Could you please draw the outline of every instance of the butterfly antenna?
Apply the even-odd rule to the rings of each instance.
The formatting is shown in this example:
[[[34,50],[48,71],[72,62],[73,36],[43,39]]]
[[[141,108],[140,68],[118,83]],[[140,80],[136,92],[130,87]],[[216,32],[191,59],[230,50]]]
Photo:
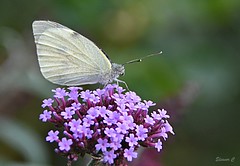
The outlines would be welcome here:
[[[162,54],[162,51],[161,51],[157,53],[150,54],[141,58],[136,59],[132,60],[129,61],[124,63],[123,65],[134,63],[139,62],[141,62],[143,59],[148,58],[153,56]]]

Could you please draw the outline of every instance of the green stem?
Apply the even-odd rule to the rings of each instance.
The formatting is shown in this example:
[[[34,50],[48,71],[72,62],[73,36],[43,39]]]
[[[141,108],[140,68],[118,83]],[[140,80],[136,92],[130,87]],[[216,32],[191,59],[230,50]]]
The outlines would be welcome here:
[[[72,165],[72,161],[70,160],[69,161],[68,159],[67,166],[71,166]]]
[[[96,158],[92,158],[89,162],[87,166],[108,166],[106,164],[101,161],[101,160]]]

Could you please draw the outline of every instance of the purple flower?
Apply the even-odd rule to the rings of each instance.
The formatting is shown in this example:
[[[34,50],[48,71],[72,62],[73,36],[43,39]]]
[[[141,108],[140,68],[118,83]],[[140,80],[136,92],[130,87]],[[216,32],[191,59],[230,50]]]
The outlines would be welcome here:
[[[84,139],[85,134],[84,136],[83,132],[77,131],[76,130],[73,134],[73,138],[77,140],[79,139],[80,141],[83,137]],[[82,144],[82,142],[78,142],[81,144]]]
[[[73,117],[71,116],[75,114],[75,110],[74,112],[71,107],[67,107],[67,109],[66,107],[64,112],[61,112],[61,116],[62,115],[64,119],[70,119]]]
[[[113,150],[117,150],[121,148],[122,147],[121,140],[117,141],[111,141],[113,142],[109,143],[109,148],[110,146]]]
[[[121,100],[125,98],[125,96],[123,94],[115,93],[112,96],[113,99],[115,99],[115,103],[120,103],[118,101]],[[124,103],[128,101],[121,101],[124,102]],[[121,103],[121,102],[120,102]]]
[[[83,125],[79,125],[77,129],[77,132],[81,133],[85,135],[86,135],[89,128],[88,127]]]
[[[170,116],[166,114],[168,112],[166,110],[162,109],[163,110],[159,109],[158,108],[159,115],[163,118],[170,118]]]
[[[148,115],[147,115],[145,119],[145,122],[149,124],[154,125],[155,121],[154,122],[153,118]]]
[[[127,106],[129,110],[137,110],[137,105],[136,107],[135,103],[129,102],[131,103],[127,103],[126,106]]]
[[[163,126],[161,129],[161,132],[156,134],[152,135],[152,139],[153,138],[162,137],[165,141],[168,137],[168,136],[165,128]],[[153,136],[154,136],[155,137],[153,137]]]
[[[108,116],[104,116],[104,118],[103,122],[110,126],[113,124],[116,124],[120,117],[120,115],[116,112],[114,112],[108,111],[107,115],[108,113]]]
[[[105,128],[104,133],[109,137],[115,137],[116,135],[116,131],[112,128],[108,129],[110,128]]]
[[[65,137],[63,138],[62,139],[59,143],[58,142],[59,148],[61,151],[65,151],[63,150],[68,151],[70,150],[70,147],[73,143],[72,139],[66,139]]]
[[[145,105],[149,108],[149,107],[154,106],[157,104],[152,102],[153,101],[148,101],[144,100]]]
[[[105,106],[101,107],[97,107],[99,111],[99,115],[102,117],[104,117],[108,112]]]
[[[121,112],[128,112],[130,110],[126,108],[126,103],[122,104],[124,103],[122,103],[117,105],[119,105],[119,107],[117,107],[117,111],[118,110]]]
[[[128,124],[134,122],[134,120],[132,116],[128,115],[128,113],[127,112],[123,112],[121,116],[119,118],[122,122],[126,122]]]
[[[116,132],[116,135],[110,139],[112,139],[112,142],[121,142],[123,140],[124,136],[124,135]]]
[[[78,87],[72,87],[68,88],[70,91],[68,94],[69,98],[67,99],[70,100],[78,101],[78,99],[79,95],[78,90],[82,90],[82,88]]]
[[[129,146],[132,147],[133,147],[133,146],[138,144],[137,140],[138,142],[138,139],[133,135],[135,134],[130,134],[130,136],[128,137],[126,137],[126,142],[128,142]]]
[[[125,96],[127,101],[130,103],[137,103],[141,101],[141,98],[138,96],[137,96],[135,92],[128,92],[124,95],[127,95]]]
[[[107,151],[107,147],[109,147],[109,144],[107,139],[104,139],[100,138],[96,141],[98,142],[95,146],[95,147],[97,151],[101,150],[103,152]]]
[[[95,104],[98,104],[96,103],[100,102],[100,97],[96,96],[93,94],[92,94],[90,99],[89,97],[89,101]]]
[[[115,155],[113,150],[110,151],[105,151],[103,152],[104,156],[103,160],[105,161],[103,162],[108,162],[106,163],[113,164],[114,163],[114,159],[117,157],[116,153]]]
[[[104,96],[105,90],[99,89],[95,89],[97,90],[93,91],[93,95],[94,94],[99,97],[102,97],[103,94]]]
[[[47,106],[49,107],[53,105],[51,104],[55,101],[53,99],[49,98],[50,99],[45,99],[43,100],[43,104],[41,105],[43,109],[44,108]]]
[[[81,106],[81,104],[79,103],[72,103],[72,109],[76,111],[76,110],[80,110]]]
[[[93,130],[91,130],[88,128],[86,128],[86,130],[84,134],[86,137],[88,139],[92,138]]]
[[[163,125],[165,129],[166,132],[169,132],[173,134],[174,136],[175,132],[174,134],[172,126],[168,123],[167,119],[165,124],[164,122],[164,125]]]
[[[160,139],[159,138],[157,143],[155,143],[155,148],[156,148],[159,153],[162,148],[162,143]]]
[[[124,152],[124,156],[128,161],[132,161],[133,158],[137,158],[137,152],[135,152],[133,148],[129,148],[131,149],[125,149]]]
[[[125,89],[121,87],[117,86],[116,89],[116,91],[120,94],[125,91]]]
[[[55,93],[54,97],[59,98],[63,98],[69,94],[65,91],[65,90],[61,88],[56,88],[58,89],[54,90],[51,91]]]
[[[73,119],[73,120],[69,122],[68,126],[70,127],[70,131],[74,132],[77,131],[78,131],[78,129],[81,124],[82,123],[80,119],[77,120]]]
[[[55,131],[55,132],[52,130],[51,129],[48,133],[48,137],[47,135],[46,140],[47,141],[51,142],[58,141],[59,137],[58,138],[59,131]]]
[[[67,88],[71,91],[75,91],[82,90],[84,89],[81,87],[71,87]]]
[[[92,107],[87,111],[89,115],[93,118],[95,118],[99,116],[99,110],[96,108]]]
[[[91,127],[89,126],[94,125],[94,120],[93,122],[92,118],[86,117],[84,118],[83,119],[83,125],[87,127]]]
[[[82,91],[81,94],[81,98],[85,101],[86,101],[90,98],[91,98],[93,94],[92,93],[91,91],[87,90],[86,91]]]
[[[150,106],[148,106],[145,104],[141,102],[139,102],[137,106],[137,108],[141,109],[145,111],[147,111],[149,107]]]
[[[127,125],[128,124],[118,122],[117,125],[116,131],[119,133],[126,134],[128,129],[129,129]]]
[[[51,116],[52,112],[47,110],[44,110],[42,114],[40,114],[39,119],[43,121],[44,122],[45,122],[50,119],[51,119]]]
[[[54,98],[45,99],[43,102],[42,107],[46,109],[40,114],[39,119],[44,122],[51,122],[59,130],[53,131],[54,130],[49,131],[45,141],[58,143],[57,153],[67,157],[69,161],[75,161],[78,156],[83,156],[86,154],[92,155],[94,159],[107,164],[108,165],[125,165],[127,161],[131,161],[137,157],[137,151],[140,146],[147,147],[152,147],[159,151],[162,149],[162,141],[168,139],[169,133],[174,134],[172,126],[169,124],[168,119],[170,117],[164,109],[159,109],[148,114],[150,108],[156,104],[151,101],[141,101],[141,98],[134,92],[123,92],[126,90],[116,85],[109,85],[102,89],[97,89],[92,91],[88,90],[83,91],[82,88],[76,87],[70,87],[66,89],[60,88],[53,90],[54,94]]]
[[[113,112],[108,112],[108,114],[110,118],[115,120],[118,121],[120,117],[120,114],[116,111],[111,111]]]
[[[152,117],[157,120],[161,120],[162,118],[162,116],[155,111],[154,110],[151,114]]]
[[[136,135],[137,135],[139,140],[143,141],[147,138],[148,134],[147,136],[148,129],[144,128],[143,125],[138,125],[140,126],[136,126]]]
[[[123,111],[125,108],[126,100],[124,99],[115,97],[114,100],[115,98],[115,103],[120,106],[124,106]],[[119,96],[119,94],[116,95]]]

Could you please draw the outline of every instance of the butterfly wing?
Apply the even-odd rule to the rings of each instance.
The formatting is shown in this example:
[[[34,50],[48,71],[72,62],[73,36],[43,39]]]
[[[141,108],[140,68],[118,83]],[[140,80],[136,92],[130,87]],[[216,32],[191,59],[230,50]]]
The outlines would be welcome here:
[[[34,21],[32,27],[33,25],[33,32],[37,49],[37,54],[41,72],[46,79],[56,84],[69,86],[89,84],[94,84],[103,80],[104,75],[111,72],[111,63],[101,50],[91,41],[83,36],[72,30],[60,24],[54,22],[48,21]]]

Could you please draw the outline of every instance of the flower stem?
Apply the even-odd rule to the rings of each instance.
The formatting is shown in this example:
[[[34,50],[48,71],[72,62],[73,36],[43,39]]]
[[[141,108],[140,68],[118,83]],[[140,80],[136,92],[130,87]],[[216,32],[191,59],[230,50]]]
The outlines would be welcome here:
[[[68,159],[67,166],[71,166],[72,165],[72,161],[70,160],[69,161]]]
[[[88,166],[106,166],[106,163],[104,163],[100,160],[98,159],[92,158],[87,165]]]

